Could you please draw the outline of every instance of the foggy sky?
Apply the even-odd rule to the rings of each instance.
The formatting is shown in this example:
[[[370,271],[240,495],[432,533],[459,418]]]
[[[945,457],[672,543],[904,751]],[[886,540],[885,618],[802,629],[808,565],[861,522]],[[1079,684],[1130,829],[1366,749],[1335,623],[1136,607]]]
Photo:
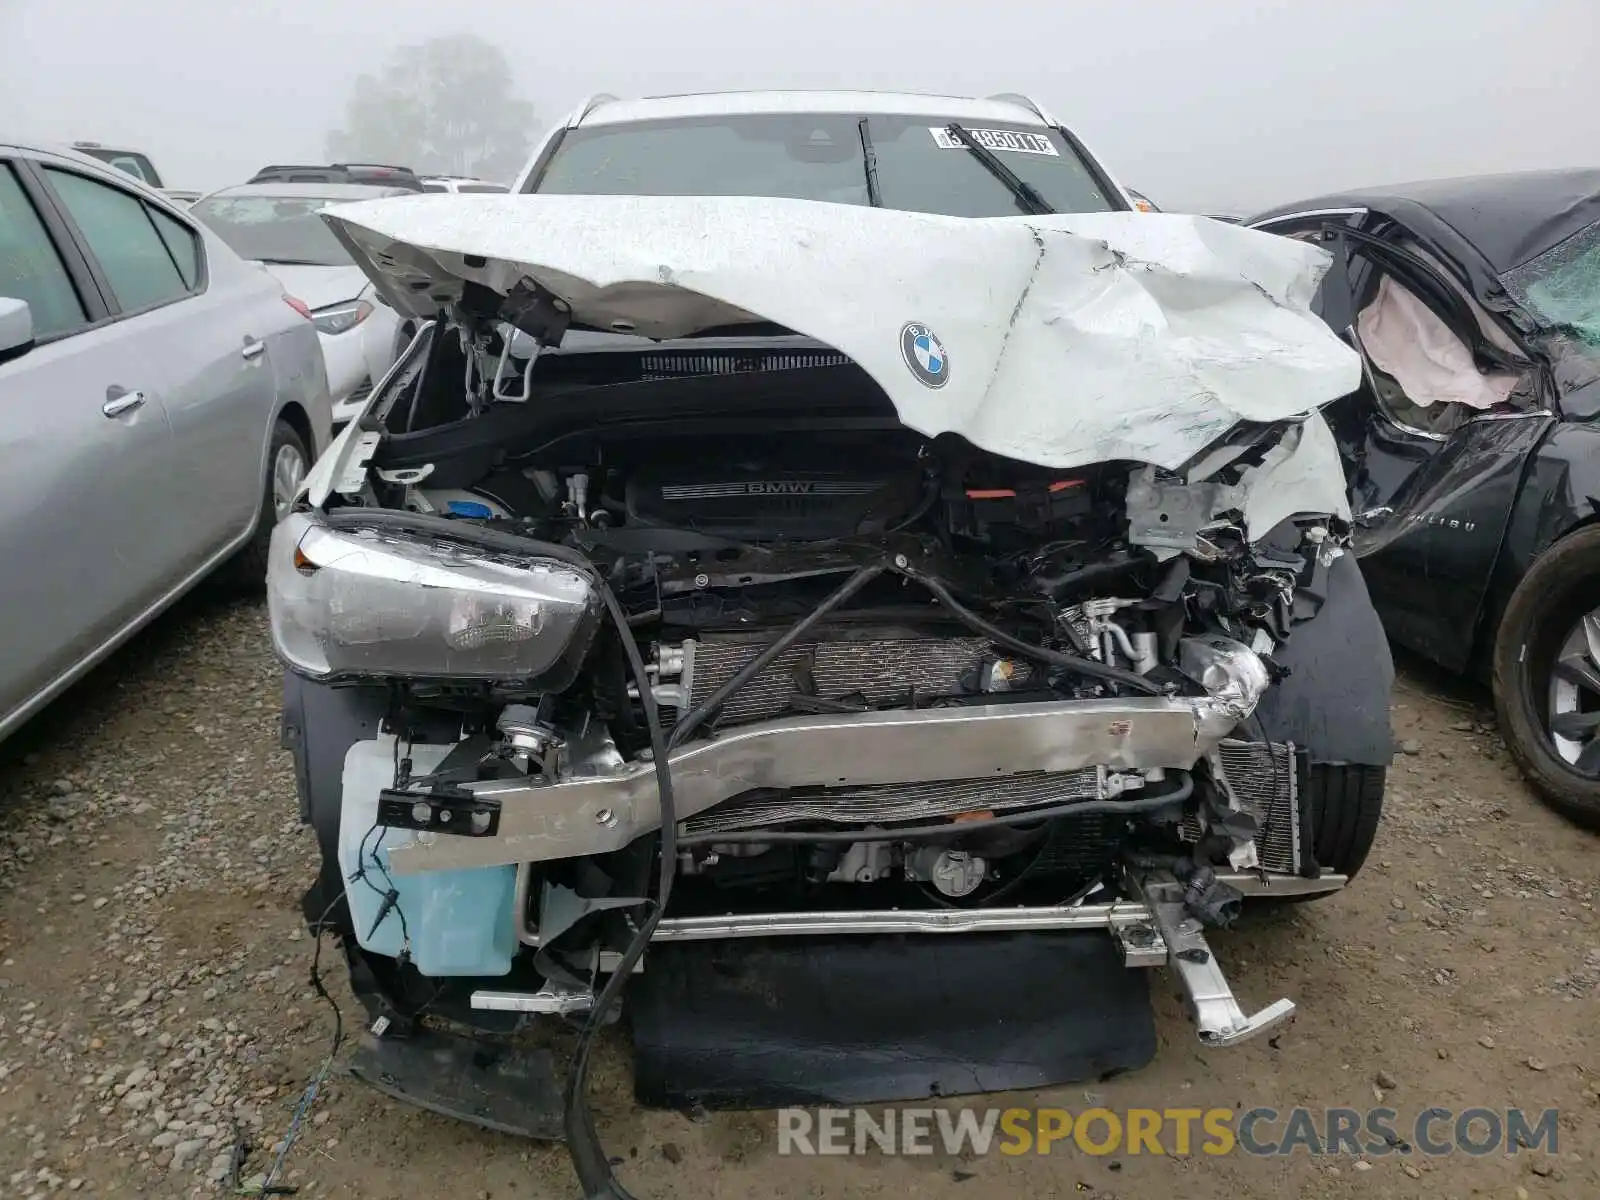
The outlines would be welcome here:
[[[601,4],[540,0],[445,6],[434,0],[266,0],[233,10],[214,0],[0,0],[0,141],[9,136],[125,143],[149,152],[170,186],[206,189],[241,180],[266,161],[320,161],[325,132],[339,124],[352,77],[378,68],[392,46],[466,28],[503,46],[542,126],[555,122],[592,91],[637,95],[747,87],[861,87],[985,95],[1005,90],[1030,94],[1076,131],[1122,180],[1168,208],[1247,210],[1341,186],[1481,172],[1597,163],[1600,153],[1600,6],[1593,0],[1140,0],[1101,4],[984,0],[817,0],[791,5],[758,0],[614,0]]]

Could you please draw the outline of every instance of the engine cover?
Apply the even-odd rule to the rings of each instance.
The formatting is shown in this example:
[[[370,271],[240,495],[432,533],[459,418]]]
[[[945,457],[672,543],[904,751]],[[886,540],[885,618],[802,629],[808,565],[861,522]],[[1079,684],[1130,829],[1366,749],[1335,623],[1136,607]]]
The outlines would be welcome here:
[[[690,529],[745,540],[788,539],[822,539],[881,531],[912,512],[920,495],[920,476],[916,468],[880,461],[870,465],[752,463],[703,461],[646,467],[633,472],[626,486],[626,510],[629,523]]]

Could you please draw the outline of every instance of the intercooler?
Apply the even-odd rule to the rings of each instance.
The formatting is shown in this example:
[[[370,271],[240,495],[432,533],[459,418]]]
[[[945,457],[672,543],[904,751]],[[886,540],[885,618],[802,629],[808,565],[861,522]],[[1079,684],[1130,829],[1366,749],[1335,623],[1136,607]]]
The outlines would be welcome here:
[[[1223,790],[1257,821],[1256,849],[1261,865],[1272,872],[1298,873],[1301,866],[1300,820],[1295,750],[1290,744],[1227,739],[1219,743],[1212,758],[1212,767]],[[1193,813],[1184,818],[1182,832],[1187,841],[1197,841],[1202,834],[1198,818]]]
[[[970,637],[866,636],[802,642],[784,652],[727,700],[715,719],[723,727],[770,719],[805,709],[794,702],[797,695],[860,703],[867,707],[914,706],[918,701],[973,692],[979,667],[994,654],[987,639]],[[696,642],[686,656],[690,708],[706,699],[763,649],[769,637],[708,636]],[[1009,682],[1013,687],[1029,679],[1029,666],[1018,662]]]
[[[1036,773],[998,778],[877,785],[849,788],[817,788],[752,793],[700,814],[684,824],[686,834],[723,833],[737,830],[775,828],[794,822],[809,821],[853,826],[872,824],[937,820],[974,812],[999,812],[1099,798],[1105,794],[1104,768],[1058,773]]]

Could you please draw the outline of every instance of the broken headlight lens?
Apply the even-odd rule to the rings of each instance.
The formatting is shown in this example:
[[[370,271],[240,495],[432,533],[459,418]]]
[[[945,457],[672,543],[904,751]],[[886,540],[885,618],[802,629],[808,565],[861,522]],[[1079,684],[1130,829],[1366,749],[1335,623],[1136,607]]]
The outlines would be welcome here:
[[[1201,683],[1208,693],[1206,698],[1197,702],[1205,720],[1216,723],[1223,734],[1251,714],[1271,684],[1271,677],[1261,657],[1250,648],[1232,639],[1218,636],[1181,639],[1179,646],[1179,667],[1185,674]]]
[[[562,562],[534,557],[516,558],[443,541],[371,530],[334,530],[304,514],[292,514],[274,530],[268,573],[268,600],[276,651],[294,671],[316,678],[386,677],[505,682],[556,691],[570,683],[599,623],[601,603],[588,577]]]

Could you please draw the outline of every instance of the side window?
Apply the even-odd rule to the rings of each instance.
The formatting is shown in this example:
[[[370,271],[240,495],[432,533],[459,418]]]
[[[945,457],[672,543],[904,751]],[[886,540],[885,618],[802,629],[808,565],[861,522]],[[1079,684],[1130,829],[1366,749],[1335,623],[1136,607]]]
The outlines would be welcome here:
[[[201,277],[200,262],[201,249],[198,236],[180,222],[156,208],[148,207],[150,217],[178,268],[187,288],[194,291],[199,285]]]
[[[25,301],[30,307],[37,340],[69,333],[87,324],[86,310],[42,222],[11,167],[0,162],[0,296]]]
[[[45,170],[55,191],[98,262],[123,312],[130,312],[177,300],[187,295],[191,289],[154,222],[151,209],[136,196],[74,172],[49,168]]]

